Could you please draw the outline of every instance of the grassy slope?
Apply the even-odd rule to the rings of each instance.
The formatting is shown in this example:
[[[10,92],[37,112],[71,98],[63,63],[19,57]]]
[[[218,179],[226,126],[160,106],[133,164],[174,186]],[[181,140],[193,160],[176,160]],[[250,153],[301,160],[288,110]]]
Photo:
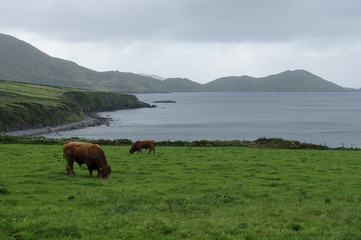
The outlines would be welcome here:
[[[133,95],[125,95],[106,92],[98,92],[75,89],[64,88],[7,81],[0,81],[0,130],[13,130],[56,125],[81,120],[86,118],[84,112],[89,111],[94,111],[102,109],[108,109],[134,106],[140,104],[137,98]]]
[[[65,162],[62,158],[62,146],[2,144],[0,148],[0,161],[2,168],[0,175],[0,239],[100,239],[142,239],[356,239],[361,238],[360,179],[359,171],[361,164],[358,151],[342,151],[292,150],[228,147],[157,147],[157,155],[130,155],[128,151],[129,147],[111,146],[103,147],[113,170],[109,180],[89,179],[86,167],[75,166],[76,176],[65,176]]]
[[[15,102],[19,102],[24,99],[32,99],[48,103],[54,103],[54,99],[60,98],[68,89],[59,88],[55,87],[40,85],[36,85],[32,84],[15,82],[9,81],[0,81],[0,91],[9,93],[16,94],[19,98],[10,98],[6,101]],[[4,99],[1,100],[4,102]]]

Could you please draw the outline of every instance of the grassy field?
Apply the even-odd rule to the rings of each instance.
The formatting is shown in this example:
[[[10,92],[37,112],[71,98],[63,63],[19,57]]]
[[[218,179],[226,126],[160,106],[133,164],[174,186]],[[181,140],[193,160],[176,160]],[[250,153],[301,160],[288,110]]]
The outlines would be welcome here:
[[[38,145],[0,144],[0,239],[361,239],[361,164],[359,151],[345,150],[301,150],[235,147],[156,147],[157,155],[129,155],[127,146],[103,146],[113,171],[108,180],[89,178],[86,166],[74,166],[75,176],[66,176],[61,145]]]

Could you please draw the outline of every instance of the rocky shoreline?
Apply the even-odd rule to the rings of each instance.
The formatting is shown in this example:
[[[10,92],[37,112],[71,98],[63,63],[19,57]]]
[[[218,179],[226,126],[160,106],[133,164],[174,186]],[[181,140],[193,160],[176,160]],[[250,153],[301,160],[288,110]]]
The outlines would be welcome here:
[[[155,108],[157,105],[152,105],[142,102],[139,105],[135,106],[110,107],[96,110],[97,112],[88,112],[85,114],[89,117],[84,120],[76,122],[54,126],[50,126],[39,128],[34,128],[22,130],[17,130],[4,132],[0,132],[0,135],[7,136],[28,137],[37,136],[48,133],[63,131],[81,129],[83,128],[104,125],[104,124],[109,125],[112,120],[111,118],[106,118],[98,116],[98,112],[108,111],[113,111],[125,109],[142,108]]]
[[[101,126],[99,125],[109,124],[111,120],[110,118],[106,118],[102,117],[95,113],[89,113],[87,114],[88,118],[86,119],[78,122],[74,122],[66,124],[50,127],[46,127],[33,129],[19,130],[14,131],[4,132],[0,135],[7,136],[27,137],[36,136],[43,134],[54,132],[71,130],[80,129],[88,127]]]

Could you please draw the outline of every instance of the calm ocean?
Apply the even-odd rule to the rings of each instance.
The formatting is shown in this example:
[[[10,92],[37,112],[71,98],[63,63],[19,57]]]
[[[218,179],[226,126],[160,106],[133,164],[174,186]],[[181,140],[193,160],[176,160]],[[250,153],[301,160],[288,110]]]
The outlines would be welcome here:
[[[339,147],[343,145],[347,147],[361,147],[361,92],[340,93],[245,93],[235,92],[237,93],[175,93],[153,94],[136,94],[140,100],[151,104],[157,104],[158,108],[126,110],[101,113],[101,116],[113,118],[110,126],[101,126],[69,131],[47,134],[42,136],[54,138],[68,137],[78,137],[92,139],[119,139],[126,138],[134,141],[139,139],[170,140],[199,140],[203,139],[214,140],[254,140],[261,137],[271,137],[325,145],[332,147]],[[153,103],[153,101],[164,101],[166,100],[176,101],[176,103]]]

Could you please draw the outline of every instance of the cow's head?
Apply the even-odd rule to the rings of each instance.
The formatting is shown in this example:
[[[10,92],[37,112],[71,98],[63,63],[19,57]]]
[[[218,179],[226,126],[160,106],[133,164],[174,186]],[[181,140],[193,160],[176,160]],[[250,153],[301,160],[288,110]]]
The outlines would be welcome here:
[[[129,149],[129,153],[133,154],[135,151],[133,148],[133,147]]]
[[[105,166],[99,169],[100,173],[102,177],[102,178],[107,179],[108,179],[110,174],[112,171],[111,167],[109,165],[105,165]]]

